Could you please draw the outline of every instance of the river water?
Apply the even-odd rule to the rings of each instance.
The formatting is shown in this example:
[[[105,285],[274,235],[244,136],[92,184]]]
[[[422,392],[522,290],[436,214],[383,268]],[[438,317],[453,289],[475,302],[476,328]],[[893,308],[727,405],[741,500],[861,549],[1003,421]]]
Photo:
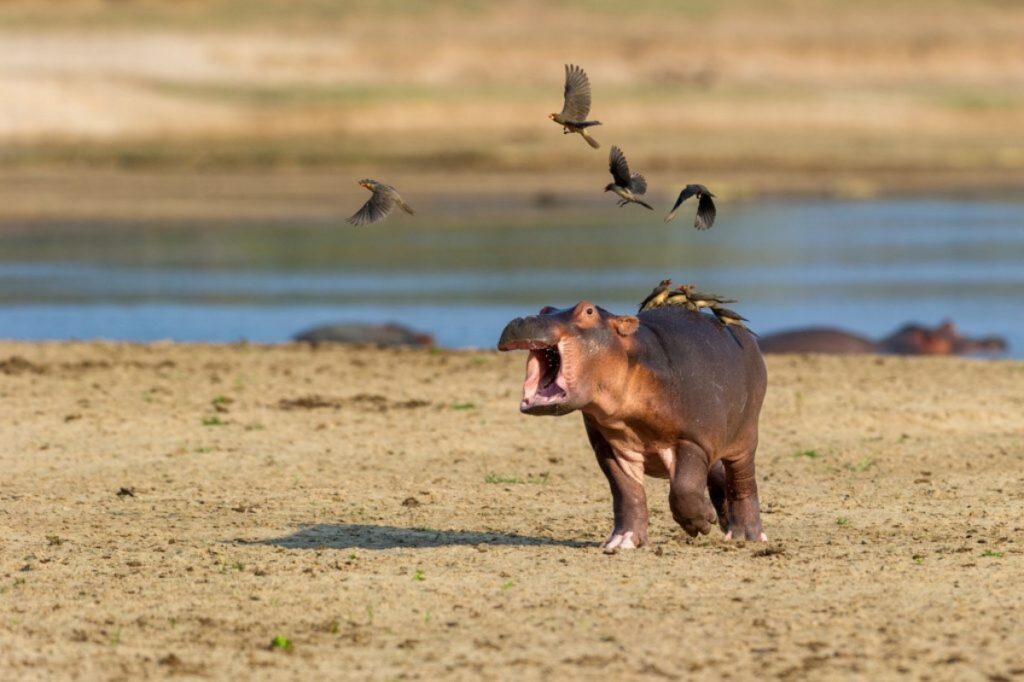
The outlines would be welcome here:
[[[306,327],[333,321],[400,322],[435,335],[441,346],[492,347],[508,318],[537,311],[542,305],[566,306],[587,298],[616,312],[634,312],[636,304],[665,276],[741,300],[734,306],[760,334],[796,326],[831,325],[879,336],[910,320],[933,325],[949,317],[967,334],[1006,336],[1011,357],[1024,357],[1024,202],[901,200],[878,201],[763,201],[721,205],[717,224],[708,232],[694,232],[689,211],[670,224],[636,206],[534,209],[476,208],[468,212],[410,217],[399,213],[380,226],[266,224],[261,226],[148,228],[96,224],[37,227],[0,233],[0,337],[23,339],[90,339],[281,342]]]

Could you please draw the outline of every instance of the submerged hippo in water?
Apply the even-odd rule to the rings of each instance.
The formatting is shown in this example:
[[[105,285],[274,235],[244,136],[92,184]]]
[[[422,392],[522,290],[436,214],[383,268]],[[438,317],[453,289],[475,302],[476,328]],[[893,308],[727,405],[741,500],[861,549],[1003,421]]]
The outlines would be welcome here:
[[[1006,350],[1006,341],[999,337],[973,338],[962,336],[952,322],[946,321],[937,327],[931,328],[916,324],[907,324],[888,336],[876,341],[854,333],[832,328],[812,328],[787,331],[764,336],[759,339],[761,350],[766,353],[822,353],[843,354],[866,353],[909,355],[959,355],[998,352]]]
[[[758,420],[766,388],[766,369],[753,335],[743,327],[727,327],[710,315],[673,306],[650,309],[635,316],[614,314],[585,301],[561,311],[547,306],[538,315],[514,319],[504,329],[497,348],[504,351],[523,349],[529,350],[520,411],[532,415],[563,415],[579,410],[598,461],[611,486],[615,524],[603,547],[608,551],[642,546],[647,542],[648,514],[644,486],[645,474],[670,480],[669,504],[674,518],[690,536],[708,532],[717,519],[728,539],[767,540],[760,521],[754,459],[758,438]]]
[[[434,346],[434,338],[429,334],[418,332],[402,325],[391,323],[378,325],[355,323],[343,323],[315,327],[295,335],[293,340],[315,344],[328,343],[373,344],[390,347],[399,346],[408,346],[429,348]]]

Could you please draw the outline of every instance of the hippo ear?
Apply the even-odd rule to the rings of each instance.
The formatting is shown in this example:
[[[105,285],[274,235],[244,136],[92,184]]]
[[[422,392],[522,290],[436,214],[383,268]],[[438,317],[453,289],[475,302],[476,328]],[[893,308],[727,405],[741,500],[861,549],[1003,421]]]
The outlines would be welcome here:
[[[610,319],[610,323],[620,336],[629,336],[635,333],[639,326],[639,321],[637,317],[633,316],[616,316]]]
[[[544,306],[539,312],[540,315],[549,314],[557,311],[557,308],[550,306]]]

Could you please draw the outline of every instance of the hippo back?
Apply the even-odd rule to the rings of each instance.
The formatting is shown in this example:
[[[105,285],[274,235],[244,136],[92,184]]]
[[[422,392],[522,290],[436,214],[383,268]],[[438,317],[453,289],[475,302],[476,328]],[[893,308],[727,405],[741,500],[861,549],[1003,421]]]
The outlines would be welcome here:
[[[402,325],[391,323],[379,325],[355,323],[342,323],[313,327],[294,336],[294,340],[309,343],[374,344],[381,346],[399,346],[432,347],[435,340],[428,334],[420,333]]]
[[[725,439],[738,428],[751,427],[756,432],[757,417],[765,394],[767,379],[764,361],[754,335],[743,327],[723,324],[710,315],[673,306],[656,308],[639,314],[641,325],[637,335],[641,353],[637,360],[652,371],[676,398],[672,410],[684,416],[687,423],[720,424],[719,436]]]
[[[873,353],[878,352],[878,345],[869,339],[843,330],[831,328],[810,328],[794,330],[767,335],[757,341],[763,353],[825,353],[840,354]]]

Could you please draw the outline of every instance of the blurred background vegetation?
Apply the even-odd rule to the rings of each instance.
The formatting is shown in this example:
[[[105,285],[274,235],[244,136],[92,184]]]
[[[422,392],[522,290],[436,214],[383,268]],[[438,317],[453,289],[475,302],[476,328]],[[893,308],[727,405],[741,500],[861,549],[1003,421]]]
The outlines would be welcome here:
[[[126,180],[81,192],[86,214],[101,201],[116,206],[120,197],[153,196],[148,212],[179,207],[195,174],[307,177],[284,196],[250,180],[219,204],[227,212],[240,191],[264,212],[325,201],[341,176],[348,183],[367,174],[432,187],[441,197],[507,197],[525,193],[542,202],[552,195],[590,195],[605,182],[605,159],[574,137],[565,139],[545,115],[559,109],[564,62],[580,63],[590,73],[594,95],[593,116],[605,122],[595,134],[605,148],[618,143],[655,188],[702,180],[734,197],[783,192],[858,198],[897,193],[1009,194],[1024,183],[1024,3],[1008,1],[772,1],[508,2],[387,0],[10,0],[0,3],[0,176],[11,215],[45,214],[48,195],[76,192],[85,173],[132,173]],[[139,174],[164,173],[158,184],[139,179]]]
[[[587,0],[510,2],[390,0],[0,0],[0,330],[12,337],[279,341],[313,322],[402,320],[450,345],[489,345],[506,320],[543,304],[568,305],[587,296],[626,311],[666,275],[742,299],[741,310],[760,333],[798,325],[835,324],[878,336],[913,318],[934,324],[951,315],[969,331],[1006,335],[1015,353],[1024,352],[1021,261],[1024,256],[1024,3],[1010,0],[765,0]],[[561,107],[565,63],[581,64],[591,76],[599,153],[546,118]],[[418,212],[365,230],[343,224],[368,197],[356,181],[367,176],[395,184]],[[607,149],[621,145],[633,169],[646,174],[657,213],[616,207],[601,190],[608,181]],[[703,182],[719,196],[719,225],[703,234],[690,230],[691,213],[668,225],[661,220],[683,183]]]

